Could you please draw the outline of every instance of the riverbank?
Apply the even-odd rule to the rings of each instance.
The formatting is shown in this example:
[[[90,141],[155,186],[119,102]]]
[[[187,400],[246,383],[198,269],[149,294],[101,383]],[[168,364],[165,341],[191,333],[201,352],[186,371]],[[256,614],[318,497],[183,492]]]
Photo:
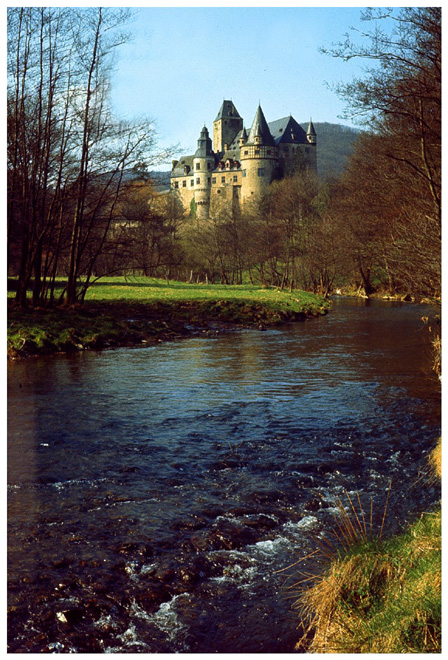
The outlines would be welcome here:
[[[349,514],[342,510],[341,535],[348,545],[344,551],[338,551],[328,568],[314,582],[313,586],[295,603],[305,624],[305,633],[297,647],[312,653],[441,653],[441,509],[422,513],[418,520],[403,533],[381,542],[381,537],[367,538],[363,511],[357,512],[350,500]],[[429,464],[429,478],[441,479],[441,440],[431,454]]]
[[[336,288],[333,295],[340,296],[358,298],[383,300],[388,301],[416,303],[432,305],[439,308],[441,304],[441,300],[440,296],[434,297],[423,296],[416,293],[402,292],[400,293],[392,292],[386,289],[377,290],[367,295],[363,287],[357,287],[350,286],[346,287]]]
[[[62,308],[16,309],[11,297],[8,302],[8,358],[15,358],[60,352],[73,352],[83,350],[96,350],[121,346],[136,346],[172,340],[198,333],[213,334],[234,327],[256,327],[262,329],[266,327],[287,322],[300,321],[327,313],[330,303],[322,297],[296,290],[291,292],[248,285],[238,286],[187,284],[140,277],[130,279],[116,278],[101,279],[89,289],[83,304],[75,308]]]
[[[393,479],[386,526],[402,514],[412,521],[438,501],[438,487],[426,488],[420,480],[418,461],[428,453],[438,432],[438,379],[424,379],[429,345],[420,329],[420,307],[336,298],[328,316],[261,331],[241,331],[164,343],[148,350],[125,349],[8,361],[9,454],[8,458],[9,652],[292,653],[299,633],[282,569],[313,550],[313,540],[334,523],[331,504],[344,487],[359,493],[368,510],[371,497],[375,511],[381,517],[387,485]]]

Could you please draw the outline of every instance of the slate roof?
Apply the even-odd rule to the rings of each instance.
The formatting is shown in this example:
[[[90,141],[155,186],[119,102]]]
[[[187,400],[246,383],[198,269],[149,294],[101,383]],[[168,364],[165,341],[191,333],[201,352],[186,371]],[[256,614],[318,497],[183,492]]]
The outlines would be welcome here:
[[[247,132],[245,128],[243,127],[237,134],[234,139],[230,145],[228,145],[228,152],[225,153],[227,153],[232,151],[237,152],[237,159],[239,159],[240,152],[239,141],[239,140],[242,136],[246,142],[247,138]]]
[[[269,123],[269,128],[276,145],[281,143],[300,144],[308,143],[307,134],[302,127],[298,124],[294,118],[291,115]]]
[[[255,137],[259,137],[262,138],[262,144],[270,146],[274,146],[274,141],[260,105],[259,105],[254,118],[247,142],[245,143],[252,146],[255,142]]]
[[[225,152],[220,160],[224,162],[228,159],[230,159],[234,161],[240,161],[240,151],[239,147],[235,147],[237,148],[231,148],[229,149]]]
[[[241,118],[235,106],[231,100],[224,100],[216,118],[215,121],[225,118]]]
[[[212,142],[209,136],[208,129],[204,126],[201,131],[200,136],[197,142],[197,149],[195,153],[195,157],[204,157],[213,155],[212,146]]]
[[[194,172],[193,171],[193,161],[195,157],[193,154],[189,156],[185,156],[180,159],[171,173],[171,176],[175,177],[180,176],[185,176],[184,169],[185,166],[188,166],[190,169],[188,176],[193,176]]]
[[[311,118],[310,120],[307,131],[307,135],[312,135],[316,136],[316,132],[313,124]]]
[[[215,172],[219,160],[225,161],[229,159],[240,162],[241,154],[239,144],[239,139],[244,136],[245,144],[253,145],[255,136],[261,137],[264,145],[276,146],[280,144],[308,144],[307,135],[317,135],[311,119],[306,132],[291,115],[272,122],[267,123],[260,105],[255,115],[249,135],[244,127],[237,134],[225,153],[219,158],[220,154],[215,154],[212,150],[211,140],[205,125],[202,130],[198,142],[197,155],[215,156]],[[187,176],[193,176],[193,162],[195,155],[182,156],[171,173],[172,177],[185,176],[184,167],[188,165],[190,169]],[[222,105],[215,121],[219,119],[233,117],[241,118],[232,101],[225,100]]]

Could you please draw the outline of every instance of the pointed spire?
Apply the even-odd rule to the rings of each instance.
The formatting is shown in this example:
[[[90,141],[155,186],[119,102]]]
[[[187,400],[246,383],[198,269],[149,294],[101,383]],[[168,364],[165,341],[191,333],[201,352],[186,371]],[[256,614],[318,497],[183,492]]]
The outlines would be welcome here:
[[[205,157],[211,155],[212,151],[212,142],[209,137],[209,133],[204,123],[204,127],[201,131],[200,136],[197,142],[197,149],[195,155],[197,157]]]
[[[248,140],[248,144],[255,144],[255,143],[267,145],[274,146],[274,140],[271,134],[267,123],[260,105],[259,105],[255,115],[249,135]]]
[[[243,125],[243,128],[239,136],[238,143],[240,147],[244,145],[246,143],[247,139],[247,132],[245,127]]]
[[[307,135],[312,135],[316,136],[316,134],[314,126],[312,122],[312,121],[311,117],[310,120],[307,131]]]
[[[307,131],[307,138],[308,142],[312,144],[316,144],[317,139],[315,130],[311,117],[310,120]]]

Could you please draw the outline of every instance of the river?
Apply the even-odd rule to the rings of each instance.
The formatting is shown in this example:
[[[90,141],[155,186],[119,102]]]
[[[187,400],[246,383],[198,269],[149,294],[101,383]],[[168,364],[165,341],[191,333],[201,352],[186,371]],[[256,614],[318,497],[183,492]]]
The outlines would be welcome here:
[[[385,527],[390,534],[439,500],[439,489],[424,476],[425,460],[440,432],[440,385],[430,370],[431,355],[428,332],[419,319],[434,312],[424,305],[336,298],[328,316],[264,331],[243,330],[135,349],[128,348],[8,362],[8,648],[9,652],[244,653],[291,653],[298,638],[297,615],[293,610],[295,569],[285,569],[315,548],[318,537],[335,527],[335,498],[358,494],[366,511],[373,501],[374,526],[380,524],[389,485],[392,481]]]

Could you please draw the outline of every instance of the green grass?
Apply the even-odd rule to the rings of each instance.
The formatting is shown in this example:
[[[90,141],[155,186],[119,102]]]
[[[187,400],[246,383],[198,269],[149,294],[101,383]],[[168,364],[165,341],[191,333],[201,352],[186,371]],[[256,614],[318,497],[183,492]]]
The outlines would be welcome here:
[[[302,616],[312,610],[311,623],[314,630],[314,636],[308,650],[315,653],[441,653],[441,513],[427,513],[404,534],[379,543],[372,541],[356,546],[342,558],[335,560],[327,571],[315,584],[301,602]]]
[[[53,352],[138,344],[176,338],[187,334],[186,324],[209,327],[210,323],[265,326],[291,321],[296,321],[326,313],[330,304],[321,297],[300,290],[290,292],[248,285],[236,286],[191,284],[140,277],[129,278],[117,277],[101,279],[88,290],[84,304],[72,309],[57,307],[53,309],[16,309],[13,304],[13,291],[9,291],[8,330],[8,356],[14,357]]]
[[[188,283],[141,277],[126,278],[122,277],[101,279],[89,289],[85,300],[108,301],[112,300],[169,302],[219,300],[260,302],[279,309],[283,309],[285,305],[291,305],[296,311],[301,311],[304,305],[312,307],[322,300],[320,297],[303,291],[285,292],[273,287],[265,288],[249,284],[241,285],[225,285],[217,284],[209,285]]]
[[[293,586],[311,582],[311,586],[301,592],[295,603],[302,621],[304,633],[297,647],[313,653],[441,653],[441,510],[424,514],[402,534],[383,540],[381,532],[375,537],[370,534],[368,518],[361,509],[357,511],[353,501],[349,499],[350,505],[345,511],[339,501],[340,519],[335,537],[340,541],[338,548],[327,542],[318,552],[327,559],[328,567],[322,573],[309,577]],[[439,480],[441,475],[441,445],[440,441],[430,457],[430,468]]]

